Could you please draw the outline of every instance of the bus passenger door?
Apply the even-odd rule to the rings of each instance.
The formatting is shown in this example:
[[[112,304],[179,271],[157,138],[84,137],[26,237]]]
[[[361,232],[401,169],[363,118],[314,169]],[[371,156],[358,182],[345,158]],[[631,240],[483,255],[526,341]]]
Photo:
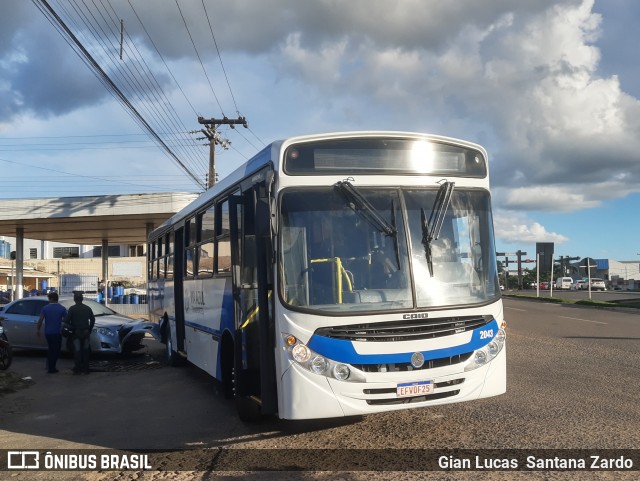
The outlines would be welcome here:
[[[182,227],[175,232],[175,247],[174,249],[175,255],[174,284],[175,313],[176,341],[176,350],[180,353],[184,353],[185,349],[185,327],[184,304],[183,300],[184,294],[183,284],[184,280],[184,265],[185,261],[184,244],[184,228]]]
[[[235,316],[235,382],[236,398],[240,416],[248,419],[277,412],[273,324],[270,313],[271,309],[269,305],[272,287],[267,270],[271,268],[270,219],[268,198],[261,198],[265,190],[258,185],[231,198],[229,215],[231,240],[231,251]]]

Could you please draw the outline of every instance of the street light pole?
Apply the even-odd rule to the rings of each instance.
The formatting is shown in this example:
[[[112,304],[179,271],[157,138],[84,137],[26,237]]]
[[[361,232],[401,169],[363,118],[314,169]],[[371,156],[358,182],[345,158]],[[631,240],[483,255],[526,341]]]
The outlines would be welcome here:
[[[537,253],[536,256],[536,297],[539,297],[540,293],[540,253]]]

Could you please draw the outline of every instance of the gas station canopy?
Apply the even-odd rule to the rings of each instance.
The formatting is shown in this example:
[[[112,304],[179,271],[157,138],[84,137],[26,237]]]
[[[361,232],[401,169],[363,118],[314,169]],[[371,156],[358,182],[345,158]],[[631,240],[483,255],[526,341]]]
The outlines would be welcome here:
[[[151,194],[137,194],[5,200],[0,201],[0,235],[18,237],[21,228],[22,237],[27,239],[51,241],[74,244],[99,245],[105,240],[110,244],[138,244],[145,243],[148,231],[158,226],[196,198],[199,194],[191,193],[153,193]]]

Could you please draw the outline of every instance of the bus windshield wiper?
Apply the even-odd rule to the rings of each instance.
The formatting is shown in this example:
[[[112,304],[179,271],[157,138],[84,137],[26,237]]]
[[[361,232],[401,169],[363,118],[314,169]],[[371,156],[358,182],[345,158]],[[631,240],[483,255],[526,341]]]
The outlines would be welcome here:
[[[424,208],[421,208],[422,242],[425,249],[425,255],[429,270],[430,276],[433,277],[433,268],[431,246],[432,241],[437,240],[439,236],[444,220],[445,215],[451,200],[455,184],[454,182],[445,181],[441,185],[439,189],[430,215],[427,221]]]
[[[347,180],[334,183],[334,188],[350,203],[350,207],[358,214],[386,236],[396,236],[397,232],[396,228],[388,223],[385,219],[380,216],[377,211],[355,187]]]

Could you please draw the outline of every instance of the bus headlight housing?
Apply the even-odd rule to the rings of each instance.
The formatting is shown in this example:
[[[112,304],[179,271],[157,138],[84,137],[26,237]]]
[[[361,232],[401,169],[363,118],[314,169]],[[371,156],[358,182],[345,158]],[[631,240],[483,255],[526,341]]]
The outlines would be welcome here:
[[[504,348],[506,336],[506,331],[501,327],[494,338],[486,345],[480,349],[476,350],[466,364],[464,371],[470,371],[476,369],[485,365],[495,358],[502,350]]]
[[[350,365],[332,360],[313,351],[295,337],[289,334],[283,334],[284,348],[291,360],[301,367],[315,374],[342,381],[353,382],[364,382],[365,380],[363,373]]]

